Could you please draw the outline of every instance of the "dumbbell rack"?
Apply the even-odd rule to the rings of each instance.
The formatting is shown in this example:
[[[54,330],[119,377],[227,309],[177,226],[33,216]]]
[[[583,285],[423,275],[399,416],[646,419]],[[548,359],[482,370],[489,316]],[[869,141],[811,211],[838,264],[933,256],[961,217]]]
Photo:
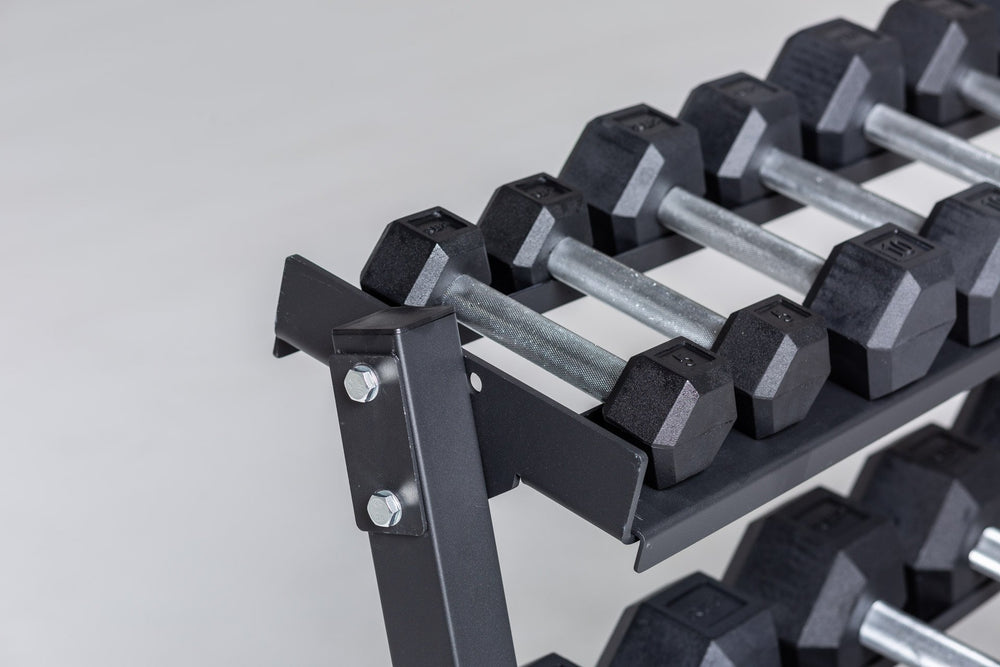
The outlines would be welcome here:
[[[643,485],[647,456],[603,426],[597,409],[579,415],[460,347],[478,335],[459,326],[448,308],[392,308],[298,255],[286,259],[277,312],[274,354],[279,358],[300,350],[330,366],[358,527],[369,533],[391,653],[396,665],[513,664],[512,642],[489,513],[480,511],[486,500],[514,489],[521,480],[626,544],[639,542],[635,570],[646,570],[750,512],[959,393],[983,385],[967,402],[959,422],[977,424],[998,422],[996,380],[988,392],[984,383],[1000,373],[1000,339],[971,349],[948,340],[925,379],[879,400],[869,401],[827,382],[806,421],[760,442],[734,430],[708,470],[663,491]],[[360,406],[344,396],[344,375],[358,359],[383,359],[393,368],[380,390],[385,398]],[[618,255],[617,260],[644,272],[697,250],[698,246],[673,234]],[[390,528],[374,527],[365,510],[370,493],[402,479],[407,485],[403,521]],[[510,294],[514,299],[541,313],[583,296],[558,282],[550,281]],[[885,152],[836,172],[858,183],[906,165],[908,161]],[[949,627],[1000,591],[1000,584],[987,583],[930,623],[939,628]],[[760,225],[801,206],[776,194],[734,211]],[[994,120],[975,114],[946,129],[968,138],[997,126]],[[478,376],[481,390],[470,390],[469,377]],[[570,664],[551,657],[534,665]]]

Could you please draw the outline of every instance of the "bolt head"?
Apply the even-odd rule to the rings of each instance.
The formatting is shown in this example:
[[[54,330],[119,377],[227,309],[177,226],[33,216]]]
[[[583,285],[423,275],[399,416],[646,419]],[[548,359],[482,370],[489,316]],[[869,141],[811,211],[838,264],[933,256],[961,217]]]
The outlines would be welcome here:
[[[373,368],[363,364],[357,364],[347,372],[344,381],[344,385],[348,395],[352,400],[361,403],[371,402],[377,396],[379,388],[379,379]]]
[[[402,506],[397,496],[390,491],[385,490],[381,490],[374,493],[370,498],[367,505],[367,511],[370,518],[375,525],[379,527],[386,528],[392,527],[398,524],[402,516]]]

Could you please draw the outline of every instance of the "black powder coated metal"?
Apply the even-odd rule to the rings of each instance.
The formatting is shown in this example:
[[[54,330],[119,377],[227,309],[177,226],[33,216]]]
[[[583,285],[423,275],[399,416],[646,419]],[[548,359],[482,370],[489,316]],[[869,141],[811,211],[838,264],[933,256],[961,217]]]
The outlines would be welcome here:
[[[926,379],[873,403],[828,382],[806,422],[762,442],[733,432],[709,470],[663,492],[640,486],[647,462],[643,453],[601,426],[599,415],[574,413],[467,352],[464,371],[445,382],[426,367],[444,351],[456,357],[454,342],[399,359],[413,383],[406,389],[421,418],[442,413],[430,400],[436,390],[451,395],[467,391],[467,373],[477,373],[484,388],[471,399],[485,480],[476,475],[491,497],[515,487],[519,478],[624,542],[641,541],[635,569],[647,569],[846,457],[945,400],[1000,373],[1000,340],[970,349],[948,341]],[[402,646],[412,642],[442,654],[443,663],[434,655],[396,664],[452,664],[457,651],[472,651],[467,664],[494,664],[485,654],[504,656],[495,664],[513,664],[509,625],[486,502],[480,504],[487,514],[470,520],[472,532],[435,529],[439,518],[451,527],[462,520],[446,501],[430,513],[429,529],[419,537],[373,533],[372,545],[394,658]],[[385,308],[384,304],[298,255],[287,259],[275,325],[275,357],[301,350],[328,365],[334,350],[331,331]],[[476,582],[475,606],[488,611],[472,614],[470,623],[488,616],[494,627],[482,636],[460,624],[461,632],[445,641],[429,643],[422,629],[424,622],[440,631],[447,627],[440,604],[445,588],[438,576],[454,577],[454,589]],[[962,434],[1000,439],[1000,380],[995,378],[972,392],[955,427]],[[671,234],[619,255],[617,259],[643,272],[699,249],[697,245]],[[434,455],[428,459],[414,458],[425,504],[442,503],[433,489],[454,490],[455,472]],[[519,301],[543,313],[582,295],[552,280],[511,294]],[[907,164],[906,159],[883,152],[837,172],[859,183]],[[989,581],[933,621],[935,628],[949,627],[1000,591],[1000,585]],[[734,210],[760,224],[800,208],[796,202],[774,195]],[[471,534],[478,536],[472,549],[487,561],[485,569],[471,571],[452,560],[443,568],[434,560],[442,553],[468,555]],[[962,137],[970,137],[997,126],[993,120],[977,114],[947,128]],[[440,431],[448,442],[475,442],[467,424]],[[534,663],[533,667],[573,666],[554,654]],[[345,446],[365,445],[368,434],[345,434]],[[463,343],[479,337],[459,327]],[[467,461],[459,467],[467,474],[472,466]],[[428,609],[440,612],[427,622]],[[470,604],[466,597],[452,608]],[[384,337],[398,341],[402,333]]]
[[[647,454],[615,434],[563,406],[466,351],[466,372],[478,374],[483,392],[473,394],[472,400],[488,494],[492,497],[515,488],[519,479],[623,542],[633,541],[631,525],[647,465]],[[276,357],[300,350],[327,364],[333,351],[330,330],[386,308],[383,303],[297,254],[286,259],[276,318]]]
[[[632,530],[641,542],[637,556],[636,571],[644,571],[778,496],[917,417],[945,400],[985,381],[1000,369],[1000,339],[971,349],[948,340],[927,377],[878,401],[869,401],[829,382],[821,392],[808,419],[792,428],[762,441],[756,441],[740,433],[732,433],[708,470],[672,488],[659,491],[643,487]]]
[[[334,353],[329,360],[358,527],[368,532],[393,664],[400,667],[484,665],[510,667],[516,664],[507,609],[456,320],[450,308],[400,308],[377,311],[333,332]],[[403,516],[398,526],[386,528],[375,526],[363,508],[372,492],[384,489],[394,492],[403,504]],[[380,382],[377,396],[367,404],[350,400],[343,384],[344,375],[358,361],[377,369]]]

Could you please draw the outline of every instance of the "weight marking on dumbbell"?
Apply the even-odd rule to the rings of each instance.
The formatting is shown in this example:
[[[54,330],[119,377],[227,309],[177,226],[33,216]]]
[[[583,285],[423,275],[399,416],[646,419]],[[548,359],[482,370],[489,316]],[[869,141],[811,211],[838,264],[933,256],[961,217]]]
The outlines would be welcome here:
[[[712,583],[707,582],[667,603],[663,608],[677,614],[679,618],[687,622],[692,627],[696,629],[703,629],[710,628],[746,607],[745,602],[728,593]]]
[[[979,204],[990,208],[1000,213],[1000,194],[994,192],[977,199]],[[966,200],[972,203],[976,203],[978,192],[971,190]]]
[[[967,444],[942,435],[938,435],[927,439],[919,441],[909,449],[915,461],[926,463],[932,463],[937,467],[947,469],[954,469],[955,465],[967,460],[974,454],[976,449]]]
[[[822,32],[821,35],[831,41],[849,48],[855,48],[879,41],[880,37],[875,33],[855,24],[845,23],[836,23]]]
[[[463,228],[460,222],[443,214],[439,211],[434,211],[426,215],[409,221],[408,224],[418,231],[425,234],[432,236],[448,231],[457,231]]]
[[[550,204],[555,200],[570,193],[571,191],[546,175],[541,175],[532,181],[523,181],[516,183],[513,187],[543,204]]]
[[[682,343],[671,347],[658,353],[655,357],[665,359],[669,364],[679,368],[692,368],[702,364],[713,360],[712,358],[705,355],[692,346],[685,343]]]
[[[751,103],[755,102],[774,94],[776,91],[773,87],[766,83],[750,76],[745,76],[735,79],[719,87],[726,93],[748,99]]]
[[[757,308],[754,312],[764,319],[773,318],[784,324],[793,324],[804,319],[812,317],[812,314],[798,307],[786,299],[779,296]]]
[[[842,535],[854,529],[865,521],[865,516],[842,503],[828,498],[823,498],[795,515],[795,520],[807,525],[817,532],[834,535]]]
[[[914,237],[906,235],[895,229],[883,235],[878,236],[867,241],[865,245],[892,260],[904,264],[915,259],[934,248],[930,245],[922,242]]]
[[[677,127],[678,123],[673,119],[650,108],[645,107],[616,116],[612,119],[628,130],[639,135],[648,135],[656,132],[666,127]]]

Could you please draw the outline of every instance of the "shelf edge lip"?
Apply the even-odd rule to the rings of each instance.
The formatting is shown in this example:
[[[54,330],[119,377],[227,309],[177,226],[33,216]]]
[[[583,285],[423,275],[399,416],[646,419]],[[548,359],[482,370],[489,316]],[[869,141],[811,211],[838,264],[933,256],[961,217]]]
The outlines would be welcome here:
[[[877,414],[865,416],[847,424],[809,448],[775,462],[773,466],[762,466],[752,471],[751,476],[723,498],[707,502],[701,507],[691,505],[660,522],[645,524],[638,514],[632,528],[639,543],[634,567],[636,572],[643,572],[743,517],[798,485],[810,481],[816,475],[908,423],[938,405],[1000,373],[1000,338],[975,348],[964,348],[951,340],[946,344],[958,348],[959,358],[936,364],[926,378],[880,401]],[[637,512],[642,512],[642,497]],[[643,495],[652,493],[644,488]]]

